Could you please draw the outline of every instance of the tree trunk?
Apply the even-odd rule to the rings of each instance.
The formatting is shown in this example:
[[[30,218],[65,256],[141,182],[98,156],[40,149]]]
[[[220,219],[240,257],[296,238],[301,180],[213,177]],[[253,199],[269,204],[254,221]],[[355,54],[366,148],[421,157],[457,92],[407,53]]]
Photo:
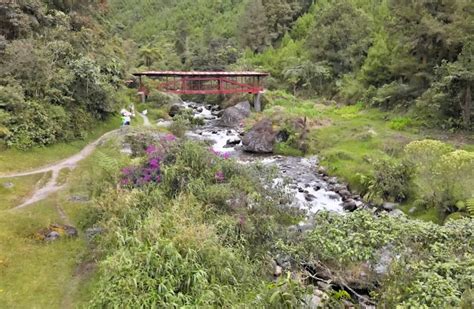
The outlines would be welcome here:
[[[469,82],[468,82],[466,86],[465,94],[464,99],[464,103],[462,106],[463,121],[463,125],[466,130],[470,130],[471,119],[472,97],[471,90],[471,86]]]

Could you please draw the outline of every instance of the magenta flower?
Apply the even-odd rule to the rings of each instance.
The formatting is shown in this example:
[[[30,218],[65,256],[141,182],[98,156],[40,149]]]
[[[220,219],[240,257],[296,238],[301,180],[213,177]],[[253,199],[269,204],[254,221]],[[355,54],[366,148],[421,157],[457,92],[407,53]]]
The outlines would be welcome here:
[[[164,140],[167,142],[172,142],[176,140],[177,139],[176,136],[172,135],[174,134],[168,133],[169,134],[165,135]]]
[[[154,158],[150,160],[149,163],[150,167],[154,168],[158,168],[159,166],[159,159],[155,158]]]
[[[123,168],[122,171],[122,172],[124,175],[128,175],[132,173],[133,169],[130,167],[125,167],[127,168]]]
[[[149,145],[146,149],[146,152],[148,155],[153,153],[157,151],[157,147],[153,145]]]
[[[224,173],[221,171],[219,171],[215,173],[215,180],[218,182],[223,182],[225,180]]]
[[[230,158],[231,157],[231,153],[227,152],[223,153],[222,153],[221,157],[226,160]]]

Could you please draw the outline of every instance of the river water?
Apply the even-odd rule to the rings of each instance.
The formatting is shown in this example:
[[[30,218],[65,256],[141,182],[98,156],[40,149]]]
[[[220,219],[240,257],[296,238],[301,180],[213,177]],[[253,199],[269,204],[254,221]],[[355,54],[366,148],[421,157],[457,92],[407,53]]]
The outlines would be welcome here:
[[[265,155],[248,153],[241,150],[241,144],[240,140],[243,134],[242,130],[219,126],[219,119],[216,106],[205,105],[192,102],[183,102],[184,108],[193,110],[194,117],[199,117],[204,119],[204,125],[196,127],[186,133],[186,136],[193,139],[210,141],[214,151],[227,154],[242,164],[258,163],[268,166],[276,167],[278,171],[278,175],[274,180],[274,185],[285,183],[285,189],[293,198],[293,205],[307,211],[308,215],[324,210],[332,211],[340,213],[344,212],[343,206],[344,202],[342,197],[335,191],[340,191],[341,187],[346,188],[343,184],[338,183],[337,179],[333,177],[329,177],[318,172],[318,159],[316,156],[306,157],[292,157],[276,155]],[[355,203],[359,206],[363,203],[355,199]]]

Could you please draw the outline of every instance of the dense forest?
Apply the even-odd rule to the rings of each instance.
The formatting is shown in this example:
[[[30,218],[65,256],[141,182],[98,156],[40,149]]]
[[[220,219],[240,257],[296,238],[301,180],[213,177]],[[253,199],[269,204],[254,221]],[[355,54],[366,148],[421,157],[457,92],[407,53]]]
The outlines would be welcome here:
[[[283,88],[303,96],[319,96],[350,104],[361,102],[370,106],[407,111],[432,127],[472,130],[472,101],[473,67],[474,3],[466,0],[433,1],[347,0],[336,1],[278,0],[239,1],[224,0],[220,1],[146,1],[111,1],[110,6],[113,31],[137,43],[138,54],[137,65],[150,68],[220,70],[228,67],[235,69],[258,69],[271,72],[273,78],[267,85],[270,89]]]
[[[434,1],[346,0],[342,1],[274,0],[243,1],[235,0],[209,1],[120,1],[116,0],[92,5],[89,1],[15,1],[13,5],[2,4],[0,33],[1,71],[1,133],[6,145],[24,148],[80,138],[93,122],[105,118],[113,109],[114,96],[121,82],[133,68],[188,69],[202,70],[255,69],[268,71],[273,75],[266,86],[270,89],[286,89],[301,96],[318,96],[350,104],[361,102],[369,106],[406,111],[430,127],[472,130],[473,39],[474,27],[473,17],[474,4],[467,0]]]
[[[114,93],[122,82],[124,74],[123,53],[102,25],[90,14],[94,8],[83,6],[89,1],[13,1],[12,4],[0,4],[0,135],[7,146],[25,149],[34,146],[45,145],[82,138],[99,121],[116,111],[114,103]],[[106,8],[98,4],[97,9],[106,11]]]
[[[177,308],[471,308],[474,301],[474,158],[474,1],[466,0],[0,0],[0,279],[0,308]],[[143,70],[269,71],[261,96],[263,111],[252,108],[253,95],[178,97],[155,90],[156,81],[143,78],[148,91],[145,103],[139,100],[134,73]],[[133,110],[126,126],[124,110],[133,106]]]

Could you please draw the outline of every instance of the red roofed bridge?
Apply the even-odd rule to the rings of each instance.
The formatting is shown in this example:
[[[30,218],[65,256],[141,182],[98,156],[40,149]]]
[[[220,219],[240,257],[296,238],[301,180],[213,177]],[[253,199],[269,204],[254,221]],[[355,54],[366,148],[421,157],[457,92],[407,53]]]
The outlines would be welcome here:
[[[266,73],[256,72],[223,72],[201,71],[149,71],[145,72],[135,73],[133,75],[139,77],[140,81],[140,91],[147,93],[147,89],[144,88],[142,81],[143,76],[156,79],[160,79],[163,81],[158,85],[157,89],[164,92],[176,94],[223,94],[244,93],[257,94],[262,91],[261,81],[270,74]]]

